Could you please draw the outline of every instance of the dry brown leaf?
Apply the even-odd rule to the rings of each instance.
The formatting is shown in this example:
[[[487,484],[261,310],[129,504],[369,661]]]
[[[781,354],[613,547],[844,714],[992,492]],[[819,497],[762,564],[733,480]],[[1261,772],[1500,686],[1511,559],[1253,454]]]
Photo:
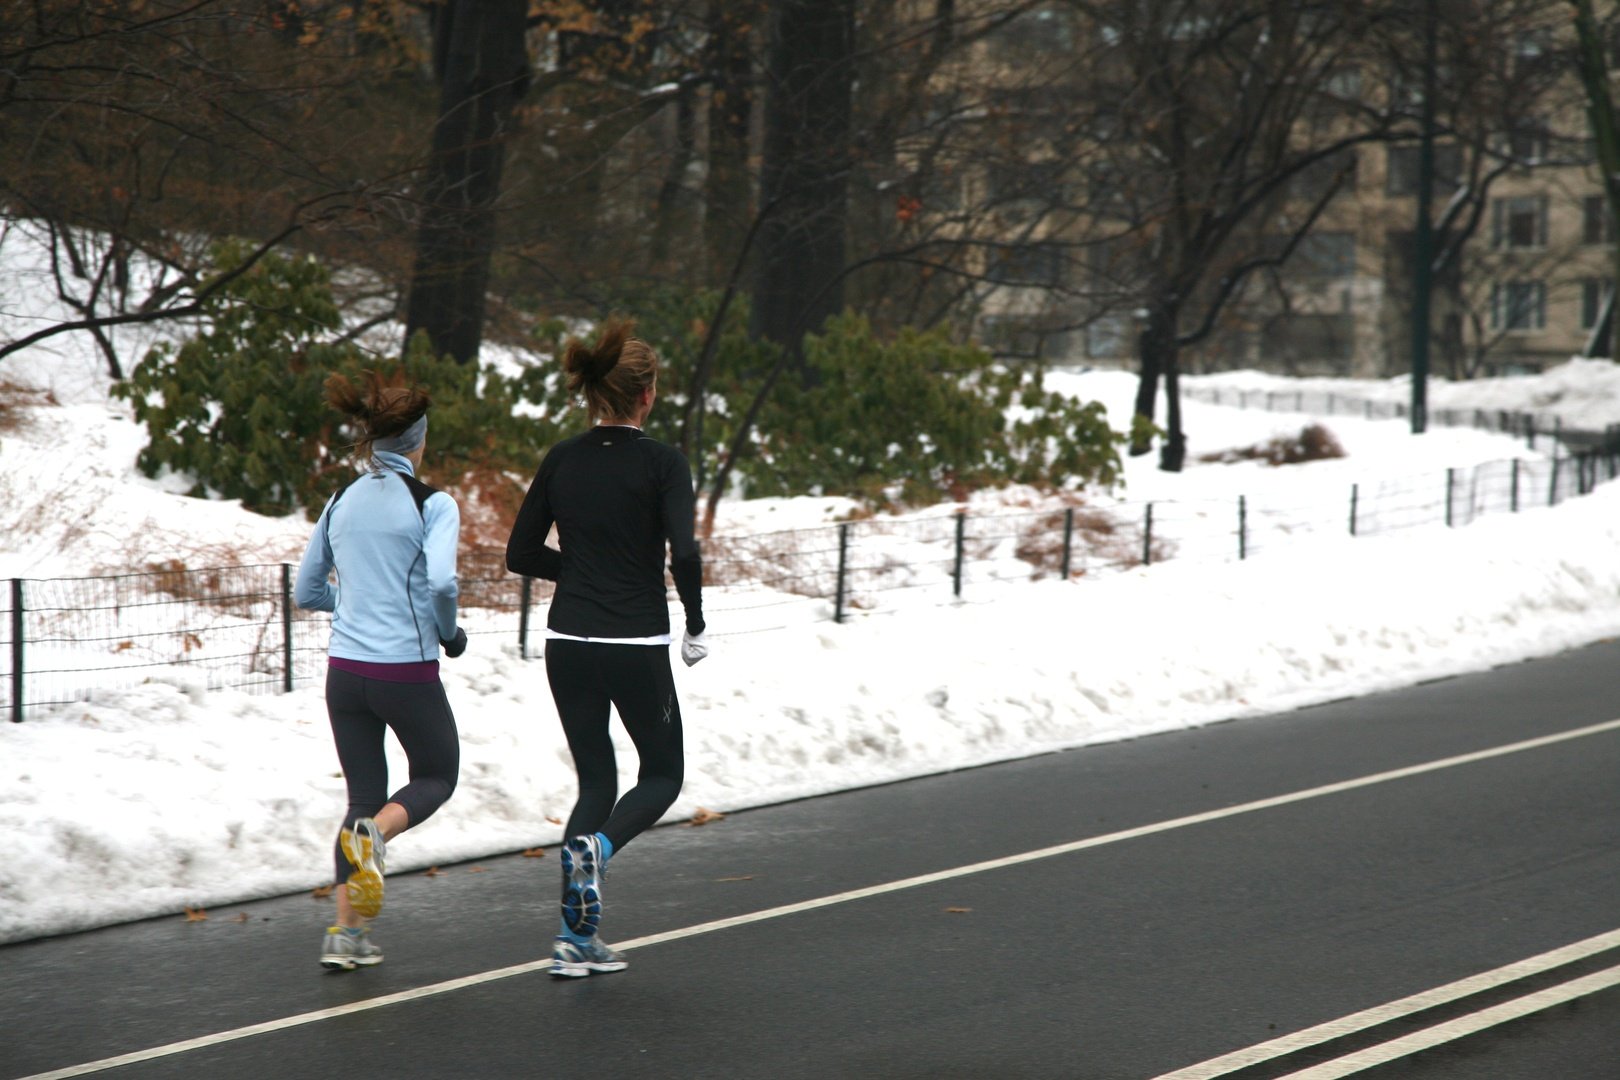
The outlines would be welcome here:
[[[469,873],[483,873],[488,872],[486,868],[478,865],[467,868]]]
[[[537,858],[544,857],[546,853],[542,847],[535,847],[521,851],[521,856],[529,858]]]
[[[725,877],[714,879],[718,882],[736,882],[754,880],[754,875],[744,875]]]
[[[424,872],[424,876],[433,877],[440,876],[443,872],[438,867],[434,866]]]
[[[972,909],[968,907],[962,907],[952,906],[944,909],[945,913],[968,913],[972,911]]]
[[[200,907],[194,908],[188,905],[183,908],[186,922],[207,921],[208,916],[205,910]]]
[[[690,820],[689,824],[693,826],[699,826],[723,819],[726,814],[719,812],[711,811],[700,806],[695,811]]]
[[[326,885],[313,889],[311,894],[313,899],[319,900],[331,897],[335,889],[335,885]]]
[[[550,823],[559,825],[563,824],[562,820],[555,817],[547,816],[545,820]]]
[[[250,916],[246,912],[242,912],[234,916],[232,921],[239,923],[245,923],[249,921]]]

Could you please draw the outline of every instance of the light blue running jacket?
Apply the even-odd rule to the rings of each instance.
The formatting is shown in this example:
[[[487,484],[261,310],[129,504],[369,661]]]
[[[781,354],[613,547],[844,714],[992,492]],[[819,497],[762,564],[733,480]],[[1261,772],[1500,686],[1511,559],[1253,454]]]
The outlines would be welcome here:
[[[442,492],[433,492],[421,506],[399,473],[415,477],[409,458],[380,450],[374,454],[374,471],[362,475],[323,508],[302,558],[293,595],[298,607],[333,613],[329,656],[373,663],[411,663],[438,659],[441,640],[450,640],[456,632],[458,588],[456,562],[460,511],[454,499]],[[328,581],[335,567],[337,584]]]

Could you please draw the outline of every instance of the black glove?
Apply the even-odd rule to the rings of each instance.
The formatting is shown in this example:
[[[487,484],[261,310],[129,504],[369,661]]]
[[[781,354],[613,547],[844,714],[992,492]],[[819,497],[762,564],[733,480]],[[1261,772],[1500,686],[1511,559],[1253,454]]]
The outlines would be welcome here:
[[[447,657],[456,658],[462,655],[467,648],[468,640],[465,630],[458,627],[453,638],[448,641],[441,639],[440,643]]]

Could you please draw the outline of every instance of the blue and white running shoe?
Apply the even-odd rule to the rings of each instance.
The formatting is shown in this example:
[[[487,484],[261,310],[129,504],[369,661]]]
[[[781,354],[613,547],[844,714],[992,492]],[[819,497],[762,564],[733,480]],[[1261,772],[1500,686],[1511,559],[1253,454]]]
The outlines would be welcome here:
[[[627,968],[627,961],[595,937],[579,943],[559,935],[554,942],[553,964],[549,972],[552,976],[562,978],[576,978],[598,973],[616,972]]]
[[[602,856],[601,841],[594,835],[580,835],[569,839],[562,847],[560,858],[564,879],[562,906],[562,920],[569,931],[583,938],[592,937],[598,931],[602,910],[602,881],[605,874],[605,861]]]

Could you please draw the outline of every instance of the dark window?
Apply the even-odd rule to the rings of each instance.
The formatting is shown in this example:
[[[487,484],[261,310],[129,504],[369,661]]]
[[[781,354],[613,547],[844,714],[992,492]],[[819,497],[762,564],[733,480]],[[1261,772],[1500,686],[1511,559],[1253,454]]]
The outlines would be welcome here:
[[[1003,248],[993,252],[987,270],[987,278],[1000,284],[1039,287],[1052,287],[1061,283],[1064,259],[1062,249],[1050,244],[1034,243]]]
[[[1099,359],[1117,359],[1131,357],[1135,351],[1134,335],[1132,331],[1134,320],[1123,314],[1113,314],[1100,317],[1086,327],[1087,356]]]
[[[1492,285],[1491,324],[1493,329],[1511,331],[1528,331],[1544,329],[1546,324],[1545,298],[1546,292],[1544,281],[1512,281]]]
[[[1603,306],[1612,290],[1612,280],[1607,278],[1589,278],[1582,279],[1581,310],[1581,329],[1590,330],[1597,325]]]
[[[1417,191],[1418,183],[1420,146],[1393,146],[1388,151],[1386,184],[1387,194],[1394,196],[1414,195]],[[1434,147],[1435,192],[1448,192],[1456,188],[1461,172],[1462,161],[1460,148],[1454,144],[1439,144]]]
[[[1056,52],[1072,50],[1075,44],[1075,20],[1072,12],[1054,8],[1039,8],[1021,13],[1004,23],[995,30],[991,39],[994,48],[1011,59],[1026,57],[1032,52]]]
[[[1054,161],[1037,162],[993,162],[987,169],[986,177],[988,202],[992,205],[1020,202],[1050,207],[1064,205],[1066,201],[1063,163]]]
[[[1261,347],[1265,353],[1292,363],[1318,361],[1350,361],[1354,352],[1354,318],[1347,314],[1315,314],[1291,313],[1271,320],[1263,329]]]
[[[1290,197],[1301,200],[1315,202],[1325,196],[1332,185],[1337,182],[1341,193],[1350,191],[1354,188],[1358,159],[1354,150],[1346,150],[1341,153],[1321,159],[1303,168],[1288,180]],[[1340,170],[1348,170],[1346,175],[1340,180]]]
[[[1615,243],[1617,238],[1616,219],[1609,207],[1606,195],[1586,196],[1582,201],[1583,217],[1583,243],[1589,245],[1608,244]]]
[[[1544,248],[1547,243],[1547,198],[1543,196],[1522,196],[1496,199],[1492,201],[1492,246],[1496,248]]]
[[[1529,165],[1539,164],[1549,157],[1550,136],[1548,130],[1538,122],[1526,121],[1509,132],[1506,139],[1509,156],[1517,163]]]
[[[1302,238],[1285,264],[1288,272],[1304,277],[1319,278],[1341,278],[1353,276],[1355,271],[1355,239],[1353,233],[1343,232],[1309,233]]]

